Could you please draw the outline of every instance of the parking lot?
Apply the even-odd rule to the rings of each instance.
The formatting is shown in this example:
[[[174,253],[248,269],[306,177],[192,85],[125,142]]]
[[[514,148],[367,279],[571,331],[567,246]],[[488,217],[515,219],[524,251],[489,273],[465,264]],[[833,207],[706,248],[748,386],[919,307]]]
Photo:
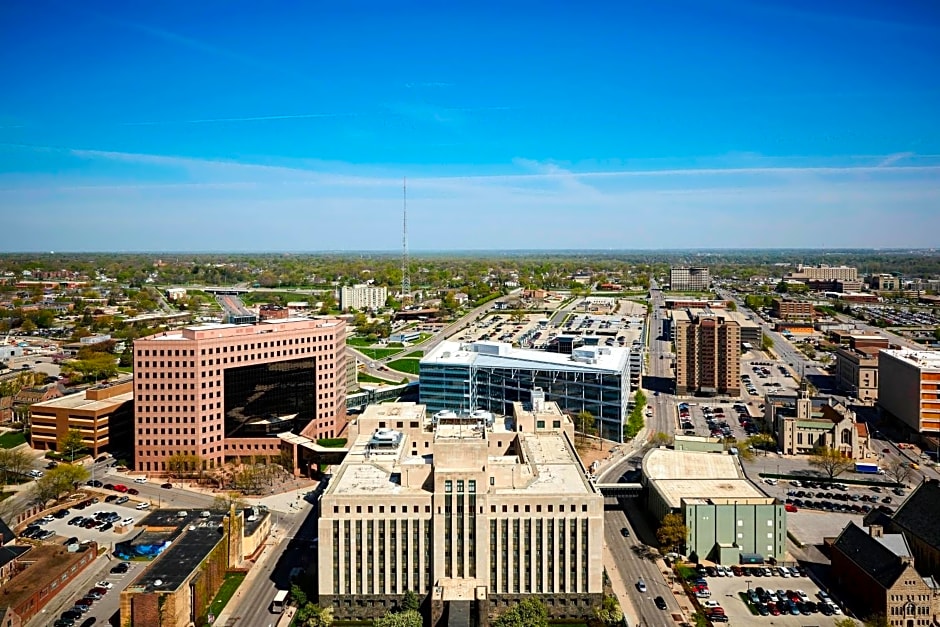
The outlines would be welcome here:
[[[769,495],[776,497],[793,506],[795,511],[788,507],[787,522],[788,531],[803,543],[819,544],[824,537],[836,537],[849,521],[861,526],[866,513],[872,509],[881,508],[885,511],[891,511],[904,500],[908,491],[897,492],[887,486],[858,486],[850,484],[838,484],[838,478],[835,485],[845,485],[844,490],[831,486],[802,481],[795,482],[780,481],[773,485],[761,482],[760,489]],[[772,455],[765,459],[760,456],[748,464],[764,467],[761,471],[777,473],[780,466],[780,471],[791,472],[800,460],[802,469],[807,467],[805,460],[777,459]],[[749,465],[748,472],[755,478],[757,473]]]
[[[776,569],[772,569],[773,576],[756,576],[756,570],[746,570],[741,576],[705,577],[711,596],[698,599],[704,610],[709,611],[708,605],[717,605],[721,607],[730,625],[781,625],[797,627],[809,624],[821,627],[829,627],[843,612],[837,600],[833,600],[839,613],[828,616],[822,612],[830,613],[830,609],[820,607],[823,601],[819,594],[820,590],[813,580],[807,576],[781,577]],[[803,603],[803,610],[796,615],[792,615],[790,603],[781,602],[778,592],[785,596],[799,599],[802,591],[804,599],[812,604]],[[747,600],[749,588],[757,594],[758,587],[761,593],[757,598],[757,604]]]
[[[61,518],[56,518],[49,522],[40,523],[41,527],[54,532],[56,536],[48,538],[46,542],[62,543],[71,538],[75,538],[80,542],[88,540],[97,542],[99,545],[111,547],[112,543],[126,539],[127,533],[147,512],[135,509],[139,501],[130,500],[123,504],[106,503],[102,497],[100,503],[94,503],[82,509],[73,507],[68,510],[68,514]],[[75,523],[78,517],[95,520],[96,515],[112,512],[118,516],[106,529],[107,523],[103,522],[95,527],[87,527]],[[133,519],[132,523],[122,524],[126,519]]]
[[[740,442],[750,435],[759,432],[755,423],[756,418],[752,415],[749,407],[741,403],[718,403],[706,401],[702,403],[682,402],[678,403],[678,431],[687,435],[695,435],[715,437],[725,439],[730,437]]]
[[[761,399],[768,393],[774,394],[789,393],[797,389],[798,382],[791,377],[789,372],[782,362],[774,362],[763,359],[758,359],[751,361],[743,361],[741,367],[742,389],[742,398],[756,398]]]

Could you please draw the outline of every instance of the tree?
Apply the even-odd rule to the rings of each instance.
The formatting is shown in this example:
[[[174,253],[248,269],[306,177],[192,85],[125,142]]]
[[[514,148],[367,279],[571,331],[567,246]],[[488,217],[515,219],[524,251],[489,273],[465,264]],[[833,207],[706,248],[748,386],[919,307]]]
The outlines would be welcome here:
[[[33,484],[30,494],[31,498],[36,504],[43,506],[51,500],[57,500],[62,494],[72,490],[87,479],[89,475],[88,471],[82,466],[67,464],[62,464],[48,471]]]
[[[731,300],[729,300],[728,302],[727,300],[726,308],[730,311],[737,311],[737,305],[735,301]]]
[[[420,613],[414,610],[409,610],[397,613],[390,612],[374,620],[373,627],[423,627],[423,619]]]
[[[656,534],[658,540],[662,549],[666,552],[670,552],[677,551],[680,546],[685,543],[689,532],[687,527],[684,523],[683,517],[679,514],[673,513],[665,515]]]
[[[651,441],[652,445],[656,447],[663,446],[667,446],[673,443],[673,438],[664,432],[657,432],[653,437]]]
[[[177,453],[168,457],[167,462],[167,470],[170,475],[177,478],[190,477],[199,471],[202,465],[202,459],[196,454]]]
[[[0,449],[0,479],[0,483],[4,484],[8,483],[10,475],[22,475],[30,468],[32,459],[26,451],[19,449]]]
[[[885,474],[894,481],[899,484],[903,484],[912,472],[910,464],[900,459],[892,459],[885,468]]]
[[[70,461],[74,461],[75,454],[85,449],[85,445],[83,441],[83,437],[81,431],[73,428],[68,430],[63,436],[58,439],[57,446],[59,452],[70,457]]]
[[[857,627],[857,623],[851,618],[847,617],[843,617],[837,619],[833,621],[833,627]]]
[[[586,435],[594,435],[596,432],[595,420],[593,415],[590,411],[582,410],[576,416],[576,420],[579,427],[580,438],[583,445]]]
[[[216,495],[213,501],[212,509],[219,510],[229,511],[232,505],[234,505],[236,509],[243,509],[246,505],[240,494],[236,492],[226,492]]]
[[[400,606],[402,611],[420,611],[420,600],[417,594],[411,590],[407,590],[405,593]]]
[[[511,607],[495,620],[491,622],[492,627],[548,627],[548,614],[547,610],[540,600],[530,597],[523,600]]]
[[[290,597],[298,608],[308,605],[308,597],[305,591],[297,584],[293,584],[290,589]]]
[[[299,607],[295,617],[295,624],[299,627],[330,627],[334,622],[333,609],[331,606],[324,608],[308,602],[303,607]]]
[[[761,340],[761,348],[766,351],[774,348],[774,341],[772,337],[766,334],[762,333]]]
[[[813,452],[808,461],[809,465],[819,469],[828,475],[828,478],[831,480],[851,468],[854,464],[853,460],[840,451],[829,447],[817,447]]]
[[[620,623],[623,618],[623,611],[616,597],[612,595],[605,595],[600,606],[594,608],[594,615],[597,620],[605,625],[615,625]]]
[[[879,614],[874,614],[868,617],[863,621],[864,627],[890,627],[891,623],[889,622],[884,614],[878,613]]]

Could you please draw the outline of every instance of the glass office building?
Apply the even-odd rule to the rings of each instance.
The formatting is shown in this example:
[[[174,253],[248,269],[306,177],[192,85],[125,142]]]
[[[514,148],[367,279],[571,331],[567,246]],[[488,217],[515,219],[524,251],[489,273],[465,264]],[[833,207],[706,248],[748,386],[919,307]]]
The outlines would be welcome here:
[[[420,363],[420,403],[426,405],[429,411],[482,409],[505,416],[512,412],[512,402],[528,402],[533,389],[540,388],[544,391],[546,400],[554,401],[566,412],[574,415],[586,410],[596,418],[599,435],[615,441],[621,441],[630,392],[629,349],[615,347],[585,347],[575,349],[571,355],[515,348],[506,343],[486,342],[443,342],[425,356]]]

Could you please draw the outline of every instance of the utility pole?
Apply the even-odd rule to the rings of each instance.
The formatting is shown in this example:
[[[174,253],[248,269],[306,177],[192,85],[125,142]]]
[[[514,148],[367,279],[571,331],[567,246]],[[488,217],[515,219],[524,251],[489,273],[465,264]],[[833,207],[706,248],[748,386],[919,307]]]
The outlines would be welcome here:
[[[407,191],[406,178],[403,178],[403,210],[402,233],[402,261],[401,265],[402,277],[401,289],[402,295],[402,305],[405,301],[410,296],[411,286],[409,270],[408,240],[407,237]]]

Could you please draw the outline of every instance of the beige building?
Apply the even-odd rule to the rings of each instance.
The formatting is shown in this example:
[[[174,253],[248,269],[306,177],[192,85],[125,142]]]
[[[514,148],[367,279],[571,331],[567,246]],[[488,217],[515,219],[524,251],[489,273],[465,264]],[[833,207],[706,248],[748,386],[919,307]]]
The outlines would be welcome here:
[[[710,287],[711,283],[709,271],[708,267],[674,267],[670,269],[670,291],[707,291]]]
[[[744,554],[756,554],[766,558],[783,559],[786,552],[786,515],[784,505],[780,500],[761,493],[744,475],[738,457],[721,450],[717,452],[660,448],[651,450],[644,458],[642,464],[643,482],[646,487],[647,509],[657,522],[672,513],[681,515],[689,533],[678,551],[694,561],[707,560],[722,564],[738,564]],[[698,442],[692,446],[709,447],[709,442]],[[682,445],[693,444],[688,439]]]
[[[370,406],[349,424],[349,453],[322,496],[319,526],[319,603],[333,606],[337,618],[361,619],[380,615],[400,601],[406,590],[429,597],[433,625],[449,603],[474,604],[481,614],[495,614],[528,595],[538,595],[556,618],[587,618],[602,595],[603,498],[589,480],[572,444],[574,427],[570,419],[536,389],[531,406],[514,403],[512,418],[498,418],[487,412],[427,414],[424,405],[393,403]]]
[[[878,357],[881,347],[873,346],[865,346],[861,347],[840,347],[835,351],[836,377],[837,383],[840,389],[864,402],[875,402],[878,397]]]
[[[900,278],[891,274],[878,274],[870,276],[869,281],[870,289],[874,291],[898,291],[902,287]]]
[[[85,449],[95,457],[105,451],[123,451],[130,452],[133,439],[133,388],[132,377],[109,384],[105,384],[77,393],[30,405],[31,447],[41,450],[57,450],[59,441],[72,429],[80,431]]]
[[[821,399],[810,398],[805,383],[796,396],[784,396],[768,395],[764,400],[765,422],[776,437],[778,449],[786,455],[811,454],[815,448],[833,448],[854,460],[865,460],[875,456],[870,447],[870,439],[867,424],[858,421],[854,412],[831,398]]]
[[[725,394],[733,396],[740,396],[740,376],[741,330],[740,325],[723,311],[719,312],[707,310],[697,312],[688,310],[672,312],[672,322],[676,351],[676,391],[678,395],[693,394]]]
[[[387,288],[383,286],[375,286],[363,284],[354,286],[345,286],[340,289],[340,306],[341,310],[346,311],[353,309],[361,311],[367,310],[372,311],[381,309],[386,306],[387,296]]]
[[[135,470],[163,474],[168,456],[183,454],[197,455],[208,469],[222,465],[227,457],[278,456],[282,446],[277,434],[292,431],[313,439],[336,437],[346,428],[346,368],[345,321],[334,319],[288,319],[246,324],[211,324],[188,327],[142,338],[134,342],[135,444]],[[294,450],[296,472],[299,457]]]
[[[940,352],[932,351],[917,351],[906,349],[883,349],[878,353],[879,375],[878,400],[882,410],[916,432],[936,434],[940,431]]]
[[[801,264],[797,266],[796,271],[788,274],[786,278],[801,281],[835,281],[839,280],[848,281],[857,281],[858,277],[857,268],[845,266],[830,266],[825,264],[814,266],[805,266]]]

